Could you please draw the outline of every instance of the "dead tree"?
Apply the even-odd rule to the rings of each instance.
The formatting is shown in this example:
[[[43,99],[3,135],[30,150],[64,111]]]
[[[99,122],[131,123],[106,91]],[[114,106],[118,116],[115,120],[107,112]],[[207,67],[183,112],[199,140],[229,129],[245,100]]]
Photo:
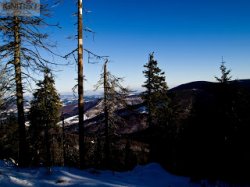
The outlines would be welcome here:
[[[31,16],[19,16],[17,13],[12,16],[0,17],[0,34],[1,38],[0,55],[0,62],[5,65],[5,70],[11,74],[13,78],[12,80],[16,87],[15,94],[16,98],[16,102],[18,114],[19,134],[19,141],[18,162],[20,167],[27,166],[29,157],[27,144],[26,137],[25,124],[24,103],[24,99],[23,94],[27,88],[27,84],[29,80],[34,80],[34,79],[31,73],[38,73],[42,72],[44,68],[46,68],[51,65],[55,65],[57,64],[42,57],[41,52],[44,51],[54,54],[50,48],[55,46],[54,44],[47,42],[48,34],[41,30],[42,26],[44,27],[49,26],[59,26],[57,25],[52,25],[47,23],[45,18],[49,16],[49,5],[43,4],[40,9],[41,17]]]
[[[83,37],[84,33],[83,31],[89,32],[93,34],[94,32],[89,29],[90,28],[85,28],[83,22],[83,2],[82,0],[78,0],[77,7],[77,23],[78,29],[77,27],[78,44],[77,48],[71,51],[71,52],[64,56],[65,59],[68,59],[73,56],[74,61],[77,63],[78,69],[77,85],[73,88],[77,87],[78,91],[78,114],[79,120],[78,124],[79,130],[79,152],[80,168],[84,168],[85,163],[84,162],[85,153],[84,126],[84,76],[84,70],[83,51],[87,52],[88,56],[88,63],[92,63],[90,59],[93,57],[98,60],[106,58],[108,56],[100,56],[88,50],[83,47]],[[76,56],[76,52],[77,54],[77,59]]]
[[[66,143],[65,137],[66,139],[65,132],[65,123],[63,111],[61,115],[62,129],[62,140],[63,154],[63,166],[67,165],[66,164],[66,150],[65,141]]]
[[[105,162],[106,167],[110,167],[111,162],[110,153],[110,136],[114,135],[115,133],[115,128],[117,127],[117,123],[123,121],[116,113],[117,110],[120,109],[127,107],[126,98],[128,95],[129,91],[127,88],[123,87],[121,83],[124,80],[115,76],[110,73],[107,68],[108,60],[106,60],[103,67],[103,72],[101,75],[101,77],[96,86],[96,89],[102,87],[104,92],[103,93],[103,100],[104,122],[104,130],[105,142],[104,146]]]
[[[107,62],[109,61],[106,61],[104,65],[103,81],[104,93],[104,114],[105,120],[104,118],[105,128],[105,145],[104,149],[105,153],[106,161],[107,166],[111,165],[110,164],[110,150],[109,131],[109,115],[108,98],[109,90],[110,88],[108,80],[107,66]]]
[[[83,16],[82,11],[83,9],[82,0],[78,0],[78,101],[79,121],[79,150],[80,164],[80,168],[83,168],[84,166],[84,117],[83,119],[84,111],[84,93],[83,74]]]

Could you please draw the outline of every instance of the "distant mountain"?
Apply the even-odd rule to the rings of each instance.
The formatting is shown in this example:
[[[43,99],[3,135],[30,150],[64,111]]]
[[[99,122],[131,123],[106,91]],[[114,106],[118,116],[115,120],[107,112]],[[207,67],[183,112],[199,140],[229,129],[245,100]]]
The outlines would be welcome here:
[[[69,100],[65,99],[64,102],[65,105],[63,106],[61,110],[64,116],[64,118],[66,118],[74,116],[78,114],[78,105],[77,100]],[[95,97],[91,97],[85,98],[84,109],[85,113],[87,111],[98,104],[101,100],[102,99],[97,98],[94,96]],[[65,101],[66,100],[68,101]]]
[[[205,90],[209,90],[214,89],[214,87],[221,83],[216,82],[200,81],[197,81],[193,82],[182,84],[169,90],[171,92],[173,92],[183,90],[189,90],[196,89]],[[238,85],[240,87],[246,88],[250,89],[250,79],[241,79],[243,80],[238,80],[230,81],[229,83],[233,85]]]
[[[171,103],[176,113],[176,119],[175,123],[178,128],[182,128],[183,124],[190,119],[190,116],[197,115],[193,113],[199,106],[199,110],[202,112],[204,107],[206,110],[216,108],[218,98],[220,83],[209,82],[205,81],[197,81],[180,85],[176,87],[169,90],[169,96],[171,99],[172,103]],[[127,122],[127,127],[122,125],[122,128],[117,130],[121,133],[133,133],[140,130],[147,128],[145,118],[146,120],[146,109],[141,98],[139,94],[132,94],[127,99],[127,103],[131,106],[133,106],[133,110],[132,112],[127,109],[117,109],[117,114],[124,117]],[[85,112],[86,126],[88,126],[88,129],[93,132],[97,130],[97,127],[100,122],[104,118],[103,113],[103,100],[98,96],[87,96],[85,102]],[[77,118],[78,111],[77,100],[72,101],[72,99],[65,97],[65,100],[69,101],[69,104],[66,104],[62,109],[65,119],[69,118],[67,126],[77,125],[78,121],[78,116]],[[250,80],[238,80],[229,82],[232,85],[237,85],[238,87],[250,89]],[[71,129],[77,130],[76,126]]]
[[[222,106],[222,102],[226,102],[230,103],[226,105],[233,104],[240,108],[243,104],[241,100],[245,97],[247,98],[250,93],[250,79],[243,80],[238,80],[230,81],[226,90],[223,87],[221,83],[210,82],[204,81],[199,81],[183,84],[174,88],[169,90],[169,95],[172,102],[172,106],[176,112],[175,121],[178,125],[177,126],[181,129],[185,123],[192,123],[189,121],[196,120],[202,121],[202,118],[209,118],[209,120],[216,122],[219,120],[217,115],[223,115],[224,109],[218,109]],[[245,101],[246,104],[249,101]]]
[[[250,145],[250,115],[250,78],[243,80],[237,80],[231,81],[227,84],[215,83],[213,82],[199,81],[183,84],[168,91],[170,96],[174,113],[172,122],[168,129],[168,135],[162,133],[160,136],[172,137],[174,148],[170,150],[166,147],[166,152],[161,154],[161,158],[166,165],[180,174],[190,174],[201,177],[208,176],[212,178],[220,177],[229,180],[233,179],[242,180],[248,180],[250,175],[244,171],[250,166],[250,153],[248,148]],[[159,143],[158,147],[164,147],[167,142]],[[172,152],[172,157],[169,157],[169,152]]]
[[[214,83],[205,81],[196,81],[194,82],[193,82],[182,84],[169,90],[171,92],[173,92],[183,90],[201,89],[206,90],[210,88],[215,84],[216,84],[218,83]]]
[[[147,128],[146,123],[145,107],[142,105],[143,101],[139,95],[131,95],[126,98],[126,102],[130,108],[127,109],[117,106],[117,110],[116,112],[118,116],[122,117],[123,121],[118,122],[117,127],[117,133],[122,134],[127,134],[142,130]],[[103,99],[102,98],[98,99],[93,99],[85,103],[85,121],[86,131],[90,133],[94,133],[99,130],[103,131],[104,127],[103,120],[104,116],[103,111]],[[77,132],[78,126],[78,109],[77,104],[71,104],[63,107],[62,110],[64,114],[65,120],[65,124],[67,127],[68,131],[73,132],[71,133]],[[123,124],[124,121],[126,125]]]

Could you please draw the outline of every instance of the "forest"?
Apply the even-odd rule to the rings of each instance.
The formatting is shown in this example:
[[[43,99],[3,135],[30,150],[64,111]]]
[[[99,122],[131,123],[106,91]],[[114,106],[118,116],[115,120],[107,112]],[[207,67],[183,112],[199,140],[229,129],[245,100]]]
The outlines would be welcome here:
[[[13,11],[10,15],[0,15],[0,160],[9,160],[19,168],[45,167],[49,173],[53,173],[53,166],[75,167],[82,170],[92,168],[98,170],[129,171],[139,165],[144,165],[155,162],[174,175],[190,177],[192,183],[205,179],[212,181],[222,180],[234,184],[250,185],[250,175],[248,171],[250,163],[250,79],[235,79],[223,58],[217,72],[210,72],[215,82],[205,81],[196,81],[179,85],[170,89],[167,83],[167,79],[157,60],[154,52],[145,55],[148,59],[141,68],[141,73],[144,78],[143,91],[137,92],[124,85],[124,78],[114,75],[110,68],[112,64],[109,56],[102,56],[84,47],[85,33],[92,34],[92,30],[86,27],[83,20],[84,4],[79,0],[71,4],[75,7],[77,28],[75,32],[77,44],[74,49],[65,54],[59,54],[54,51],[54,44],[50,42],[51,36],[46,32],[46,28],[60,28],[59,23],[51,24],[50,19],[51,8],[60,2],[40,3],[40,16],[20,16],[20,12]],[[64,102],[55,85],[57,67],[68,65],[75,62],[77,69],[74,102],[69,104]],[[102,72],[92,75],[100,78],[95,86],[95,90],[101,90],[101,95],[89,99],[85,94],[85,71],[84,66],[90,62],[84,60],[84,54],[89,61],[94,58],[102,67]],[[45,53],[54,56],[62,60],[58,62],[47,59]],[[28,91],[33,95],[28,100],[25,95]],[[212,74],[221,74],[214,78]]]

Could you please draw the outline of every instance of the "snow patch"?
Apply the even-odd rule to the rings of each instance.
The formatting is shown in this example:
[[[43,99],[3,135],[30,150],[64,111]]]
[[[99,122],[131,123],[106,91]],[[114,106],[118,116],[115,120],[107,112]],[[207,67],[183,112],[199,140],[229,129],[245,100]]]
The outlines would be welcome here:
[[[141,113],[142,114],[146,114],[147,112],[147,110],[145,106],[141,106],[143,107],[139,107],[137,110],[137,112]]]
[[[64,119],[65,126],[67,126],[78,123],[79,121],[78,115],[77,115]],[[87,120],[88,118],[84,113],[84,120]],[[62,122],[59,122],[58,125],[62,126]]]
[[[32,186],[34,185],[30,182],[26,180],[20,179],[12,176],[8,177],[10,178],[10,181],[11,183],[23,186]]]

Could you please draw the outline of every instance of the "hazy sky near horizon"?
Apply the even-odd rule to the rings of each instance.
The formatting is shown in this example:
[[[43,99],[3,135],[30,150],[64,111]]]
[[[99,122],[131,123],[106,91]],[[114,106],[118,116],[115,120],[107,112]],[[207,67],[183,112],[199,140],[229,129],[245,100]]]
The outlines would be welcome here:
[[[139,89],[145,80],[142,73],[144,64],[148,61],[148,54],[153,51],[155,52],[155,59],[158,60],[159,66],[166,74],[166,79],[169,87],[192,81],[215,81],[214,76],[220,76],[219,68],[222,55],[226,63],[227,67],[231,69],[233,78],[241,79],[250,78],[250,0],[84,0],[84,7],[92,13],[84,13],[84,25],[94,31],[96,35],[86,34],[84,40],[84,47],[100,55],[106,55],[110,56],[109,70],[115,75],[120,77],[124,77],[124,85],[134,89]],[[74,0],[64,0],[61,4],[53,9],[55,15],[51,18],[51,22],[59,22],[62,28],[58,30],[50,29],[47,31],[52,35],[51,39],[59,42],[56,50],[62,54],[66,54],[76,47],[77,41],[68,39],[67,37],[76,35],[76,17],[72,16],[72,13],[76,12],[77,8]],[[56,73],[56,87],[61,92],[69,92],[76,83],[77,72],[76,65],[70,66],[58,67],[59,72]],[[85,58],[84,72],[86,76],[85,89],[92,90],[98,79],[102,69],[102,62],[95,64],[87,64],[87,54],[85,53]],[[55,58],[57,61],[62,59]]]

